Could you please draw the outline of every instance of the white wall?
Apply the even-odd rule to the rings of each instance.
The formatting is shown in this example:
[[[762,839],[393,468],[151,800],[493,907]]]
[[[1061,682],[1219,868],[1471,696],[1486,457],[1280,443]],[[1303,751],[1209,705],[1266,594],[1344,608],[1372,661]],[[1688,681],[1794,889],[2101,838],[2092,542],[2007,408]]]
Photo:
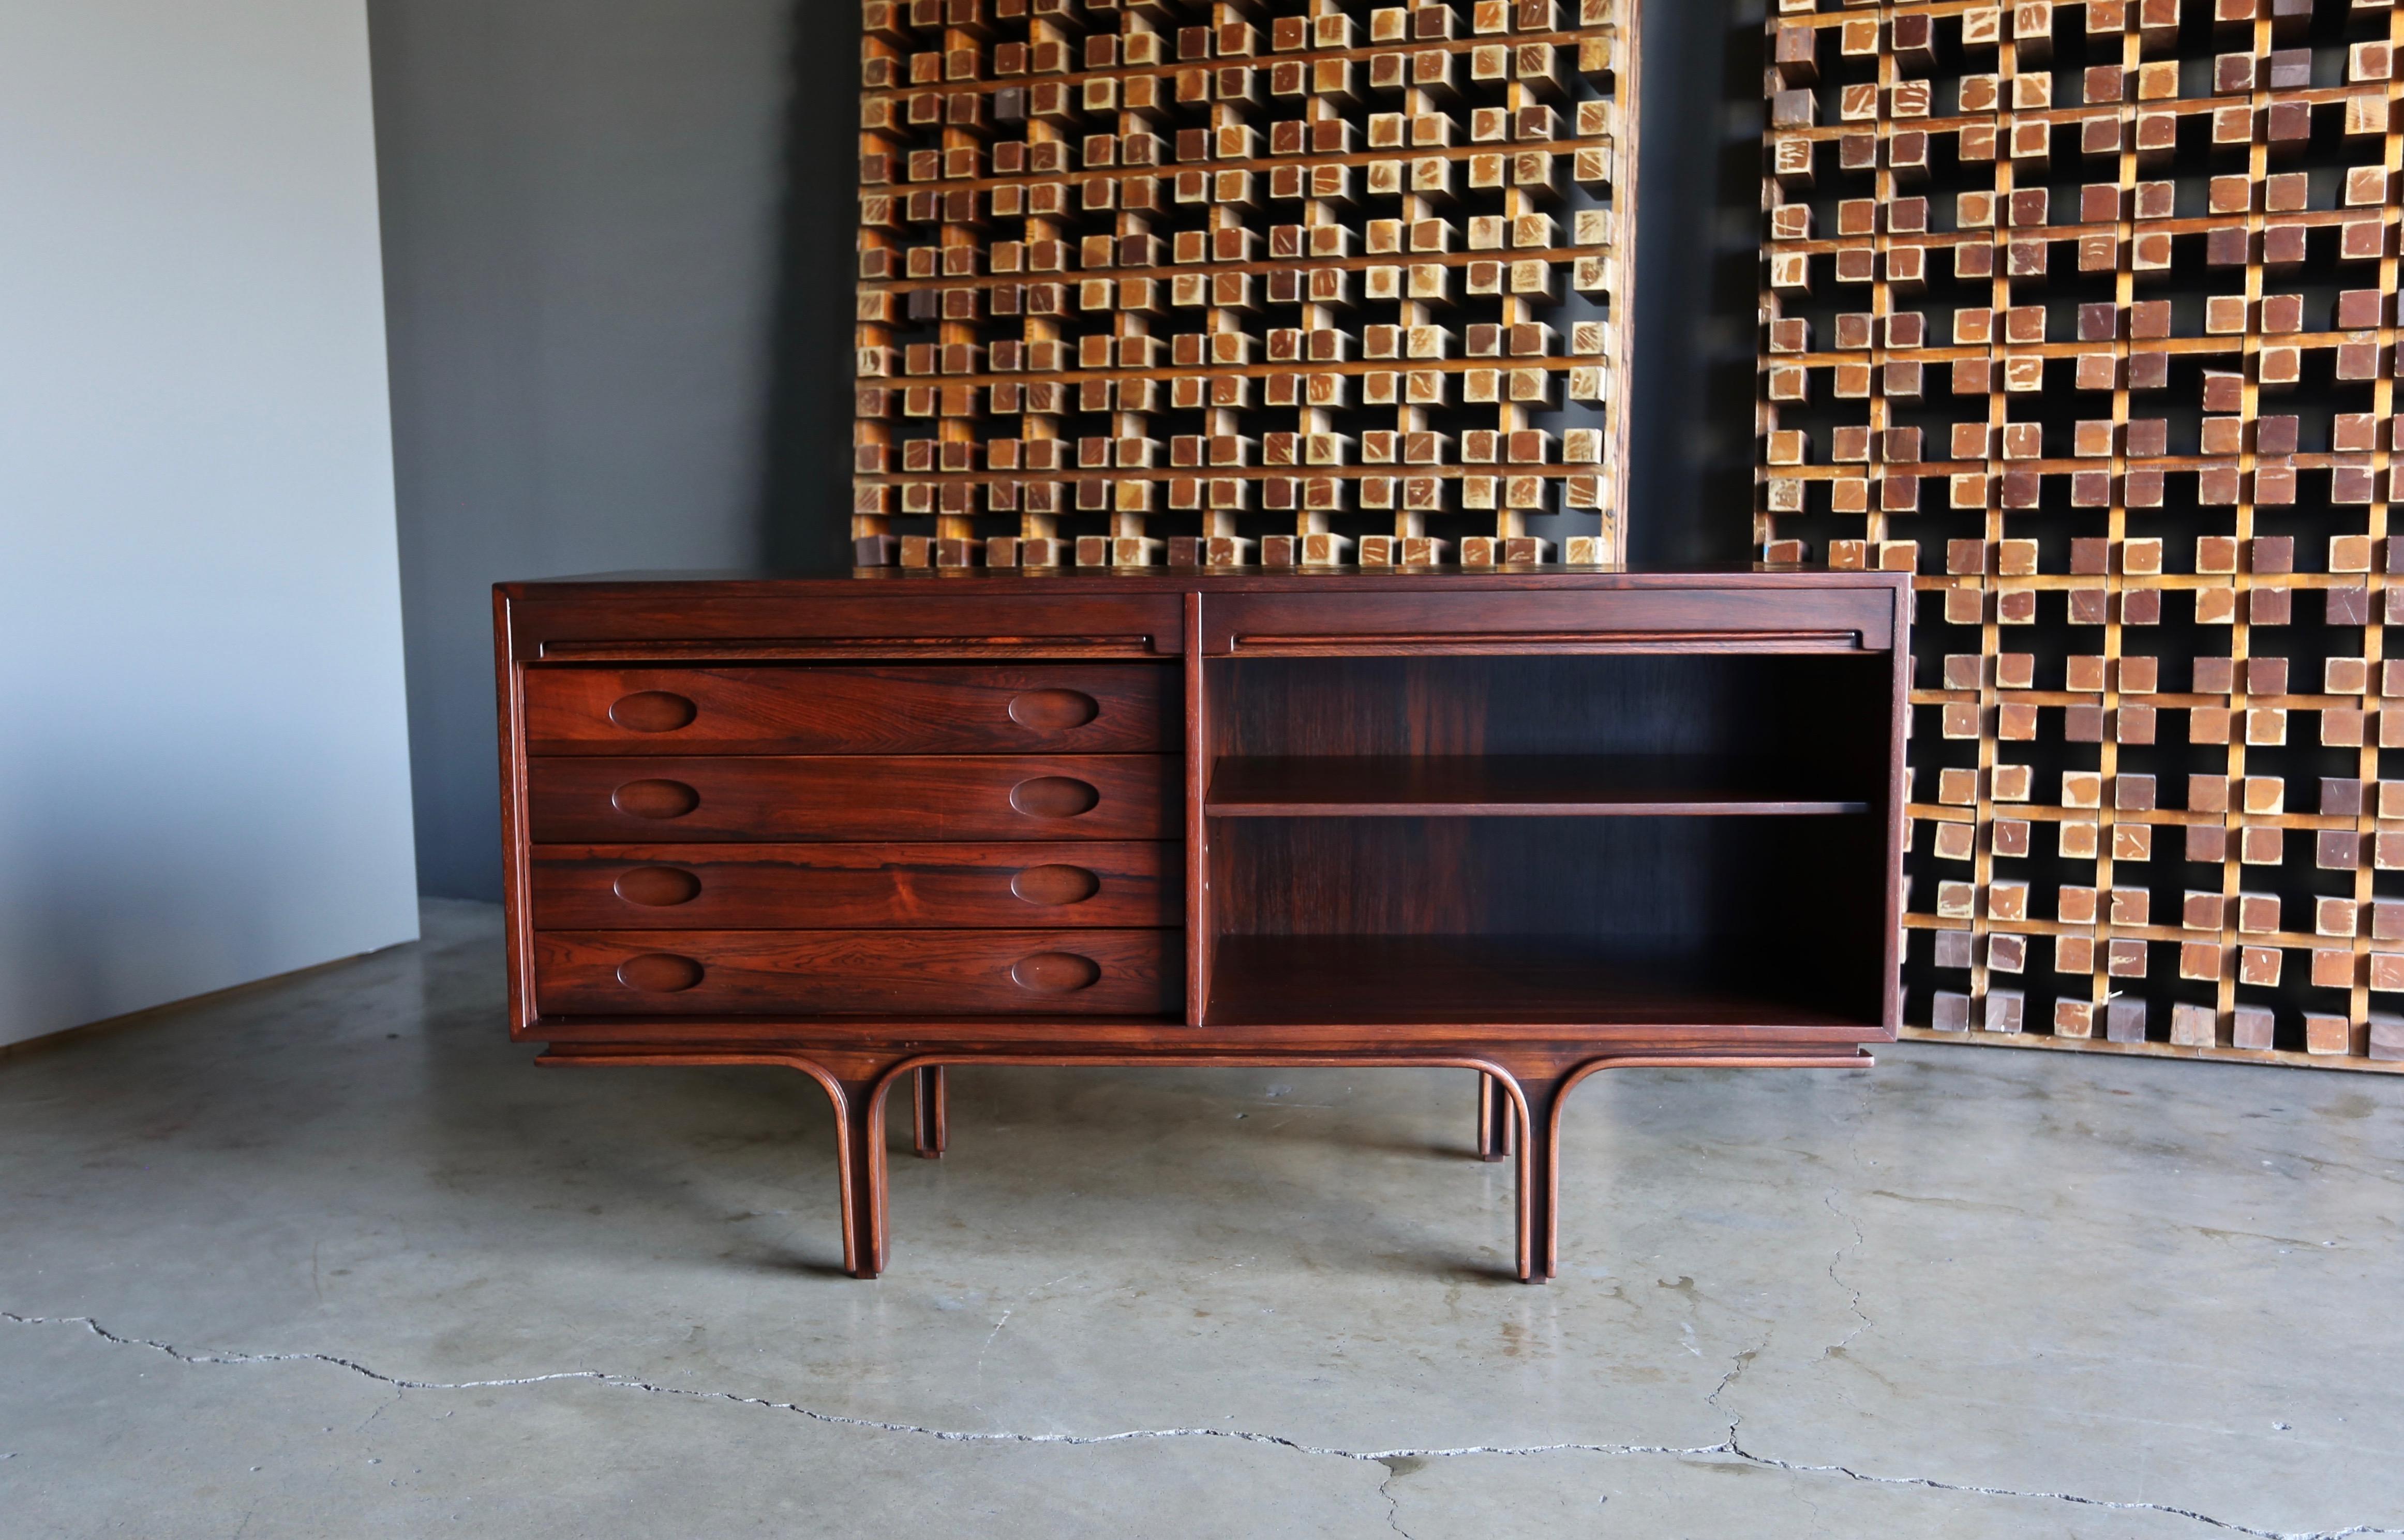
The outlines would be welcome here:
[[[365,0],[0,0],[0,1042],[15,1041],[414,938],[416,928]]]

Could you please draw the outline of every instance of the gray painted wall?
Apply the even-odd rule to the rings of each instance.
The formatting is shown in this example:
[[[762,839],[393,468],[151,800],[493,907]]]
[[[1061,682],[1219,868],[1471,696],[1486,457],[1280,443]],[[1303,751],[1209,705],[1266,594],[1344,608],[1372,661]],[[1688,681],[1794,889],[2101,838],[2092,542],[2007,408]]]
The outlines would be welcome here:
[[[0,1043],[21,1040],[414,938],[416,931],[367,40],[361,0],[7,0],[0,14]]]
[[[1759,264],[1765,0],[1643,0],[1644,71],[1629,498],[1631,559],[1639,565],[1665,567],[1718,566],[1750,560]]]
[[[704,567],[840,559],[847,485],[857,38],[853,0],[371,0],[419,865],[427,892],[494,899],[499,883],[488,587],[502,579],[647,567]],[[1741,558],[1749,537],[1760,0],[1649,0],[1631,504],[1633,554],[1656,566]]]

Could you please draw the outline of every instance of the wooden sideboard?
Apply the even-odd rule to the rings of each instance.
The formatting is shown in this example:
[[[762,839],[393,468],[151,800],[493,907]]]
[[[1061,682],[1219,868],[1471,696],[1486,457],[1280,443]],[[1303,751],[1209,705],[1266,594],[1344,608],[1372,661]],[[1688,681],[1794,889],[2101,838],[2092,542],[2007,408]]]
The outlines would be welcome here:
[[[1566,1093],[1597,1071],[1640,1067],[1856,1068],[1898,1029],[1908,578],[1886,573],[1342,572],[1157,569],[877,571],[816,578],[638,574],[503,584],[495,593],[512,1033],[552,1065],[767,1065],[801,1070],[826,1090],[839,1123],[846,1267],[872,1278],[886,1265],[887,1093],[909,1082],[922,1155],[942,1151],[942,1067],[968,1063],[1451,1067],[1478,1072],[1478,1153],[1518,1161],[1518,1276],[1538,1282],[1556,1271],[1558,1122]]]

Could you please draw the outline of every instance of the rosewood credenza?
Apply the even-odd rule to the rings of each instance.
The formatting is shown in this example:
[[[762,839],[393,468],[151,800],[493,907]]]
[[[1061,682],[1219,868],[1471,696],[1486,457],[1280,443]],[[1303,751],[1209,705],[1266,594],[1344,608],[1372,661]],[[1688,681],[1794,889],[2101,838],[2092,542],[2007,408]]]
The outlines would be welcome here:
[[[1594,1071],[1638,1067],[1855,1068],[1897,1029],[1908,578],[1881,572],[1211,571],[1178,569],[866,571],[822,578],[628,575],[500,584],[496,601],[512,1037],[548,1044],[545,1065],[782,1065],[816,1079],[838,1117],[846,1267],[873,1278],[886,1263],[887,1093],[909,1083],[922,1155],[942,1151],[943,1067],[969,1063],[1452,1067],[1478,1073],[1479,1153],[1518,1161],[1518,1276],[1536,1282],[1555,1272],[1559,1107]]]

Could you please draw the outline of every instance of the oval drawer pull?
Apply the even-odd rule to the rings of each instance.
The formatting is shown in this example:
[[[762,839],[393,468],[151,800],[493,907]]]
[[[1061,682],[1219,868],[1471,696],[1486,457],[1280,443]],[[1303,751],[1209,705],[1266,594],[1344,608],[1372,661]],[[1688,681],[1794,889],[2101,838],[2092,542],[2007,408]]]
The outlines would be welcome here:
[[[1082,903],[1093,897],[1099,890],[1100,881],[1093,872],[1074,865],[1054,864],[1026,869],[1016,874],[1010,884],[1013,894],[1027,903],[1049,906],[1063,906]]]
[[[629,816],[653,819],[671,819],[688,815],[700,805],[699,793],[692,786],[678,781],[663,779],[645,779],[622,784],[612,793],[611,802],[617,810]]]
[[[1093,721],[1101,713],[1098,702],[1092,696],[1074,690],[1053,688],[1025,692],[1013,698],[1007,709],[1012,720],[1023,727],[1042,732],[1063,732]]]
[[[1019,812],[1032,817],[1062,819],[1076,817],[1091,810],[1100,800],[1098,791],[1088,782],[1067,777],[1041,777],[1020,783],[1010,793],[1011,805]]]
[[[626,870],[615,882],[614,890],[620,898],[629,903],[649,907],[670,907],[689,903],[700,894],[702,885],[699,878],[692,873],[672,867],[648,866]]]
[[[1101,968],[1092,959],[1068,952],[1039,953],[1022,959],[1010,970],[1013,980],[1024,988],[1041,993],[1067,994],[1089,987],[1100,979]]]
[[[668,692],[648,691],[626,694],[609,707],[609,721],[630,731],[650,734],[674,732],[692,723],[698,714],[695,703],[687,697]]]
[[[678,954],[651,953],[629,958],[616,970],[620,982],[630,988],[648,993],[677,993],[691,989],[702,981],[705,972],[701,962]]]

